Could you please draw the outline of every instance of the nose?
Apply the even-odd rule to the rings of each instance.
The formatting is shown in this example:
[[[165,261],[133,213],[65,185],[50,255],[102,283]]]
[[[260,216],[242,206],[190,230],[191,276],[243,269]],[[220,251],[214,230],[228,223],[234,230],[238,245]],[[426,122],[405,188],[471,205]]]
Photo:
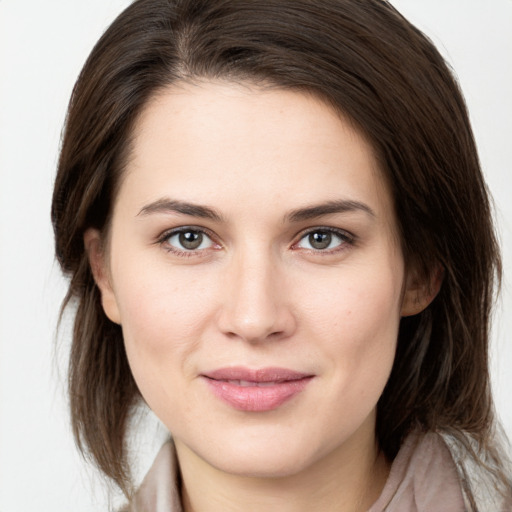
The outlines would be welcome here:
[[[232,260],[228,271],[223,280],[222,303],[218,318],[218,327],[224,335],[253,343],[269,340],[283,339],[292,335],[296,328],[296,319],[291,307],[290,298],[287,293],[286,279],[279,267],[268,255],[253,255],[246,257],[240,255]]]

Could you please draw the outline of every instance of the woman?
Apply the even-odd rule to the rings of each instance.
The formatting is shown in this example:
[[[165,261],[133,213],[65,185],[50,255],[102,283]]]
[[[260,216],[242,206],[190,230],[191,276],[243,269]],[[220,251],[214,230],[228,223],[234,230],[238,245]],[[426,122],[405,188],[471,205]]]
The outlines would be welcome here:
[[[430,42],[384,1],[321,1],[138,0],[119,16],[97,44],[80,75],[71,100],[55,189],[52,213],[59,261],[71,278],[67,300],[77,304],[69,382],[74,433],[81,447],[131,497],[131,510],[431,510],[509,510],[512,491],[505,458],[496,443],[487,362],[489,315],[500,264],[487,195],[463,99],[445,63]],[[138,492],[133,496],[125,447],[129,417],[141,399],[155,412],[172,434]]]

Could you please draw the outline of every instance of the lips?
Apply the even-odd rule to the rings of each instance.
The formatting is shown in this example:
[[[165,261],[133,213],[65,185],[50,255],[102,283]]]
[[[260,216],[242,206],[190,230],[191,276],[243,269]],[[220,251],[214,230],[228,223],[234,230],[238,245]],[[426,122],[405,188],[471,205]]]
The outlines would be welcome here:
[[[307,374],[283,368],[265,368],[256,370],[240,367],[231,367],[218,369],[201,375],[215,396],[237,410],[252,412],[264,412],[276,409],[303,391],[314,376]]]

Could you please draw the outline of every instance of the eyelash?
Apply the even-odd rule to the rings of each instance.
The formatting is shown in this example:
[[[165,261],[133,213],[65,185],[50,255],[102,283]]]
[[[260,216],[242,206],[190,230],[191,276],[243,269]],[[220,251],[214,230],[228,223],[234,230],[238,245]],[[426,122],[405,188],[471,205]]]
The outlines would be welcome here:
[[[326,256],[332,255],[348,249],[350,246],[354,246],[356,244],[357,240],[356,236],[342,229],[324,226],[318,226],[299,233],[299,240],[292,245],[292,250],[299,250],[301,249],[307,251],[311,254]],[[310,249],[297,247],[301,242],[313,233],[326,233],[338,237],[341,241],[339,245],[331,249]]]
[[[357,238],[352,234],[344,230],[336,228],[323,226],[319,226],[309,229],[298,234],[298,240],[290,246],[292,250],[301,250],[298,244],[313,233],[327,233],[337,237],[342,241],[339,245],[332,249],[310,249],[304,248],[302,249],[316,255],[328,256],[347,249],[347,245],[351,246],[355,245]],[[184,226],[166,231],[159,236],[156,242],[162,246],[166,251],[181,257],[207,256],[206,249],[199,249],[181,250],[169,244],[169,239],[174,236],[190,232],[206,235],[214,246],[221,247],[215,240],[213,233],[206,229],[201,227],[191,226]]]
[[[220,244],[215,242],[213,233],[206,229],[201,227],[191,226],[184,226],[172,229],[165,232],[155,241],[162,246],[166,251],[180,257],[188,257],[207,256],[206,249],[187,250],[185,249],[181,250],[176,247],[169,244],[169,239],[173,236],[191,232],[205,235],[210,239],[212,244],[220,247]]]

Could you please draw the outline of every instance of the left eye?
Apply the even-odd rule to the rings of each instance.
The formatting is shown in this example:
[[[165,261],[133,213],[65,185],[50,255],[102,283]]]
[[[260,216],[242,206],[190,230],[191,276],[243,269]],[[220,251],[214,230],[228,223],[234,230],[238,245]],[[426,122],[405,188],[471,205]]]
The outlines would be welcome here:
[[[191,251],[207,249],[213,246],[214,244],[210,237],[203,232],[203,231],[191,229],[187,229],[172,233],[166,237],[165,242],[173,248],[173,249],[181,251]]]
[[[319,230],[312,231],[303,236],[295,246],[305,249],[320,251],[332,249],[339,247],[348,241],[348,237],[330,230],[323,230],[319,229]]]

